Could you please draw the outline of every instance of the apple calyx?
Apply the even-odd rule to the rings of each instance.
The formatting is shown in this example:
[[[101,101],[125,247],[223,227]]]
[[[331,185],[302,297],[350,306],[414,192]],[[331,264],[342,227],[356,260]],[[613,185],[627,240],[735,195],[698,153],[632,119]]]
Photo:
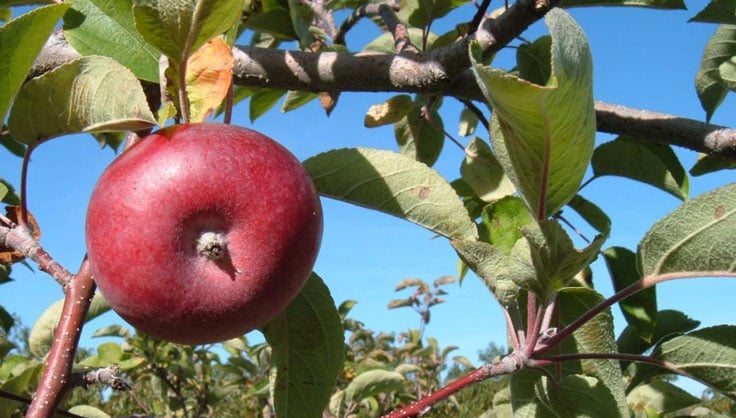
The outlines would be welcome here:
[[[225,233],[218,231],[204,231],[197,240],[196,247],[197,253],[205,257],[210,260],[217,262],[224,262],[229,261],[228,250],[227,246],[228,242]],[[241,275],[242,271],[233,265],[234,272]]]

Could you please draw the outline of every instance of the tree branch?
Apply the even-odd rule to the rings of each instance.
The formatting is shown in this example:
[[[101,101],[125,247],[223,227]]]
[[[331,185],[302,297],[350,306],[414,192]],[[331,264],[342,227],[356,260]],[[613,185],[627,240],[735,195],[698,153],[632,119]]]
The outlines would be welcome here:
[[[234,47],[234,83],[254,87],[320,92],[402,92],[454,97],[464,101],[485,101],[472,72],[468,49],[471,41],[477,41],[487,56],[496,52],[522,33],[529,25],[541,18],[546,11],[546,4],[541,5],[529,0],[519,0],[507,9],[492,13],[492,17],[483,19],[477,31],[451,45],[426,52],[406,52],[398,54],[292,51],[251,47]],[[623,106],[596,102],[596,113],[599,131],[617,134],[625,134],[641,140],[684,147],[699,152],[721,155],[730,158],[736,158],[736,130],[695,120],[659,113],[627,108]],[[79,55],[57,33],[47,44],[32,70],[32,75],[40,74]]]
[[[74,359],[85,317],[95,290],[95,284],[92,277],[86,256],[78,272],[68,284],[61,315],[55,334],[55,338],[47,358],[43,375],[36,393],[28,410],[25,418],[43,418],[52,416],[56,408],[65,395],[72,373],[72,368]]]

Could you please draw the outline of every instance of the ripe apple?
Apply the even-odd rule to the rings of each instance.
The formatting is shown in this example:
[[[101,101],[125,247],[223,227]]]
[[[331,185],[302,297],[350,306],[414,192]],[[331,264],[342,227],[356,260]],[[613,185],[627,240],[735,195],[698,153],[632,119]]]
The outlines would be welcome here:
[[[255,131],[224,124],[204,123],[165,128],[144,138],[117,158],[100,177],[90,199],[86,221],[87,251],[94,279],[113,310],[137,329],[156,338],[185,344],[204,344],[236,337],[267,323],[281,312],[299,292],[311,272],[321,242],[322,216],[320,202],[310,178],[298,160],[278,143]]]

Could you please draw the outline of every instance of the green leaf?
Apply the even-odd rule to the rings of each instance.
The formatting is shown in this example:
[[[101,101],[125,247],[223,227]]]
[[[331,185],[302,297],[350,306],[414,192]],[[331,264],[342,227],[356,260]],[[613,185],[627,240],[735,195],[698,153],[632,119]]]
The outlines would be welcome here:
[[[594,150],[591,162],[594,176],[599,177],[608,175],[621,176],[646,183],[665,191],[682,200],[686,199],[688,195],[689,185],[687,174],[670,146],[663,144],[654,144],[628,137],[620,136],[614,140],[600,145]]]
[[[466,137],[474,134],[476,130],[477,126],[479,122],[478,116],[473,112],[467,108],[464,108],[461,112],[460,116],[460,120],[458,134],[463,137]]]
[[[300,49],[304,50],[310,48],[316,40],[309,30],[309,24],[307,19],[313,19],[313,14],[308,8],[309,16],[303,16],[302,11],[307,8],[298,0],[287,0],[289,12],[293,28],[298,38]]]
[[[177,64],[211,39],[227,31],[240,19],[243,7],[243,0],[134,0],[133,13],[137,29],[148,43],[156,47]]]
[[[654,286],[635,293],[618,303],[629,326],[636,330],[640,338],[651,343],[657,320],[657,307],[656,290]],[[612,279],[615,291],[618,292],[627,287],[641,278],[637,269],[636,254],[628,249],[621,247],[612,247],[603,251],[603,256]]]
[[[272,359],[275,364],[276,375],[273,390],[275,412],[277,416],[286,418],[295,417],[321,417],[324,409],[328,403],[338,375],[342,368],[344,354],[343,331],[340,318],[328,289],[317,275],[312,273],[305,286],[296,298],[281,315],[267,324],[262,331],[272,350]]]
[[[509,380],[510,396],[511,404],[513,411],[513,417],[530,418],[559,418],[559,416],[545,403],[539,398],[539,394],[535,389],[536,385],[540,382],[543,375],[541,371],[530,369],[522,369],[511,375]]]
[[[736,24],[736,0],[710,0],[707,6],[690,19],[689,22],[701,22],[712,23],[729,24],[733,25]]]
[[[303,163],[321,194],[333,198],[384,212],[413,222],[449,239],[469,239],[473,240],[477,238],[476,225],[469,217],[462,203],[455,192],[445,179],[432,169],[423,164],[403,155],[388,151],[363,148],[349,148],[329,151],[308,159]]]
[[[505,196],[512,195],[515,191],[514,185],[506,174],[487,143],[476,137],[474,137],[465,149],[465,157],[460,168],[461,175],[463,179],[473,190],[480,199],[487,202],[492,202]]]
[[[519,46],[517,50],[517,68],[521,78],[541,86],[546,85],[552,73],[551,62],[552,38],[549,36],[542,36],[530,44],[524,43]]]
[[[411,96],[407,95],[398,95],[392,97],[383,103],[371,106],[365,116],[364,121],[364,127],[371,128],[396,123],[406,116],[413,106],[413,102]]]
[[[29,349],[34,356],[41,358],[46,354],[51,346],[54,339],[54,335],[60,319],[64,301],[63,299],[55,302],[45,310],[35,323],[31,330],[28,341]],[[91,302],[85,321],[89,321],[111,309],[102,295],[100,293],[96,293]]]
[[[12,20],[0,27],[0,74],[2,74],[2,82],[0,82],[0,120],[4,120],[7,112],[12,102],[25,80],[37,56],[48,39],[58,21],[68,8],[69,4],[56,4],[35,9]]]
[[[402,153],[428,165],[432,166],[438,158],[444,144],[444,126],[438,111],[434,108],[430,110],[423,109],[424,105],[422,98],[417,98],[414,104],[405,116],[394,125],[394,132],[396,140]]]
[[[79,58],[64,64],[26,83],[20,91],[9,117],[8,124],[11,133],[15,139],[30,145],[36,141],[76,132],[96,132],[126,130],[139,130],[155,126],[156,122],[149,108],[144,94],[139,82],[130,71],[115,61],[106,57],[95,56]]]
[[[655,224],[645,235],[639,244],[638,253],[639,270],[643,276],[656,275],[673,272],[701,272],[706,275],[715,272],[736,272],[736,243],[733,239],[732,231],[736,230],[736,184],[730,184],[703,194],[686,202]]]
[[[535,273],[529,263],[516,257],[513,253],[507,256],[500,248],[482,241],[468,240],[453,240],[452,245],[463,262],[475,272],[492,292],[501,305],[507,306],[516,301],[519,293],[516,281],[533,281]]]
[[[251,95],[249,112],[250,121],[253,122],[274,107],[278,101],[286,94],[286,91],[273,89],[267,89],[259,89]]]
[[[5,332],[3,333],[8,334],[11,328],[15,325],[15,321],[11,315],[7,311],[3,306],[0,306],[0,328]]]
[[[359,402],[364,399],[383,393],[392,393],[401,389],[406,381],[403,375],[398,372],[378,369],[374,369],[362,373],[356,376],[348,385],[345,390],[345,404],[349,404],[355,402]]]
[[[645,412],[647,409],[652,410],[659,414],[664,414],[677,411],[694,405],[700,402],[699,398],[695,397],[677,386],[665,381],[654,380],[646,384],[640,385],[634,388],[627,396],[627,401],[633,411],[637,413]]]
[[[516,245],[528,254],[536,274],[530,282],[528,277],[521,277],[514,280],[518,285],[526,289],[534,291],[538,295],[543,298],[567,285],[573,278],[593,261],[597,256],[601,246],[607,237],[601,234],[587,247],[580,252],[576,249],[568,235],[556,220],[545,220],[541,224],[533,223],[520,228],[525,240],[519,243],[527,243],[523,247]]]
[[[110,418],[110,416],[101,410],[95,407],[88,405],[77,405],[70,408],[68,412],[77,416],[88,418]]]
[[[588,6],[629,6],[653,8],[664,9],[675,9],[686,10],[686,6],[683,0],[562,0],[560,6],[561,7]]]
[[[563,345],[564,352],[591,353],[611,353],[617,351],[614,333],[613,319],[610,309],[606,309],[573,333],[573,339],[566,341]],[[596,377],[610,392],[618,408],[620,416],[628,416],[628,409],[626,404],[623,375],[618,361],[606,359],[587,359],[580,362],[581,372],[586,375]],[[582,287],[569,287],[561,290],[558,296],[558,306],[560,306],[560,320],[563,326],[572,322],[605,299],[594,290]],[[604,414],[600,416],[615,416],[612,414]]]
[[[13,371],[13,375],[7,380],[0,385],[0,390],[5,392],[23,396],[31,394],[37,386],[43,371],[43,364],[28,360],[23,359],[24,364],[18,364]],[[0,417],[13,417],[17,416],[17,410],[22,404],[5,400],[0,403]]]
[[[383,33],[371,41],[363,47],[363,52],[372,52],[389,54],[393,54],[397,53],[395,40],[393,34],[389,32],[383,32]],[[408,37],[411,44],[420,49],[423,43],[424,31],[420,28],[415,27],[411,28],[408,28]],[[430,45],[437,39],[437,35],[431,32],[427,36],[427,44]],[[417,0],[408,0],[412,2]]]
[[[294,40],[298,38],[294,30],[291,20],[291,16],[289,12],[286,8],[277,8],[259,13],[251,16],[245,21],[244,26],[257,32],[267,33],[280,40]]]
[[[548,376],[543,376],[537,384],[535,389],[540,401],[550,409],[556,412],[559,417],[606,417],[623,416],[616,400],[612,395],[611,390],[594,377],[582,375],[569,375],[564,377],[558,382],[552,382]]]
[[[479,234],[482,239],[502,250],[508,256],[516,243],[523,236],[520,228],[534,222],[525,206],[523,200],[516,196],[507,196],[499,200],[484,207],[481,217],[482,222]]]
[[[407,22],[416,28],[421,28],[427,26],[433,21],[444,16],[452,10],[455,6],[452,0],[407,0],[401,3],[401,8],[396,16],[403,22]],[[414,46],[421,47],[422,43],[414,43]]]
[[[64,33],[66,38],[73,47],[83,55],[102,55],[115,59],[133,72],[137,78],[157,83],[159,82],[159,51],[144,40],[140,33],[135,30],[132,8],[133,0],[108,1],[104,0],[72,0],[72,8],[64,17]]]
[[[701,153],[693,166],[689,171],[692,176],[699,176],[717,171],[736,168],[736,161],[731,158],[716,154],[703,154]]]
[[[22,158],[25,154],[26,150],[26,146],[23,144],[13,139],[11,135],[6,133],[7,134],[0,134],[0,144],[12,154]]]
[[[729,86],[721,77],[721,66],[729,67],[736,64],[736,27],[728,25],[721,25],[707,43],[702,56],[700,67],[695,79],[696,90],[702,107],[706,113],[706,120],[710,121],[715,111],[722,102],[733,85]]]
[[[552,74],[545,86],[536,85],[513,75],[482,65],[481,52],[476,43],[470,44],[474,72],[482,91],[493,109],[491,125],[491,138],[499,161],[538,219],[543,219],[555,213],[575,195],[585,173],[593,150],[595,135],[595,116],[592,92],[592,60],[587,41],[583,32],[565,11],[555,8],[544,17],[553,40],[551,46]]]
[[[595,228],[600,234],[609,235],[611,228],[611,223],[610,219],[599,207],[588,200],[577,194],[568,202],[568,206],[574,210],[579,215],[589,224]]]
[[[642,339],[638,331],[630,325],[623,330],[617,341],[618,351],[623,353],[642,354],[651,348],[657,343],[660,343],[667,339],[693,330],[699,326],[700,322],[692,319],[680,311],[672,310],[662,310],[657,313],[656,317],[657,319],[651,338],[647,340]]]
[[[314,99],[318,97],[316,94],[310,92],[293,90],[288,92],[283,103],[282,102],[281,112],[284,113],[294,110],[303,106],[310,102]]]
[[[661,344],[653,354],[654,358],[668,362],[673,366],[685,372],[714,389],[732,397],[736,396],[736,326],[726,325],[721,325],[693,331],[687,334],[673,338]]]

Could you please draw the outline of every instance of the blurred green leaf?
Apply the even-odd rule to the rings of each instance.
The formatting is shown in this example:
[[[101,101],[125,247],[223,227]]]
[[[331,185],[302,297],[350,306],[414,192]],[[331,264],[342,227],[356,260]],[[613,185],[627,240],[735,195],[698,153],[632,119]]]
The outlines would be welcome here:
[[[304,288],[283,313],[264,327],[263,333],[272,351],[272,358],[275,365],[275,378],[273,390],[275,412],[277,416],[285,418],[320,417],[331,396],[338,374],[342,369],[344,357],[343,331],[340,318],[328,289],[318,276],[312,273]]]
[[[480,87],[493,110],[491,125],[491,137],[496,156],[538,220],[555,213],[575,195],[588,165],[593,150],[595,135],[595,116],[592,92],[592,59],[584,33],[567,13],[555,7],[545,17],[551,36],[552,75],[544,86],[533,84],[514,75],[482,65],[482,52],[475,43],[471,44],[473,68]]]
[[[692,395],[683,389],[670,383],[665,381],[654,380],[649,383],[637,386],[627,395],[627,401],[635,413],[641,413],[648,409],[654,411],[659,414],[664,414],[674,412],[694,405],[700,402],[700,399]]]
[[[369,397],[384,393],[391,393],[400,389],[406,380],[403,375],[397,372],[393,371],[374,369],[362,373],[356,376],[348,385],[345,390],[345,404],[348,405],[355,402],[359,402]]]
[[[70,408],[68,412],[75,415],[87,418],[110,418],[110,416],[101,410],[95,407],[88,405],[77,405]]]
[[[303,91],[297,91],[288,91],[285,98],[281,108],[281,112],[286,113],[301,107],[305,105],[313,100],[318,97],[315,93]]]
[[[110,58],[98,56],[80,58],[66,63],[26,83],[18,94],[8,120],[9,129],[14,138],[26,144],[32,144],[37,141],[71,133],[128,130],[139,130],[155,126],[156,122],[149,108],[139,82],[129,70]]]
[[[15,18],[0,27],[0,73],[3,77],[0,86],[0,120],[4,120],[7,112],[12,102],[25,80],[37,56],[48,39],[58,21],[68,8],[69,4],[64,3],[37,8]]]
[[[103,55],[114,59],[129,69],[140,79],[159,83],[159,60],[160,52],[145,41],[139,32],[135,30],[133,11],[133,0],[108,1],[104,0],[72,0],[72,7],[65,15],[63,28],[65,37],[73,47],[83,55]]]
[[[610,389],[597,379],[593,377],[582,375],[569,375],[564,377],[558,382],[554,382],[547,376],[542,376],[535,388],[540,400],[550,409],[554,411],[561,417],[606,417],[621,416],[622,410],[613,396]]]
[[[611,227],[611,222],[609,217],[599,207],[588,200],[577,194],[568,202],[568,206],[574,210],[579,215],[589,224],[595,228],[600,233],[606,235],[610,233]]]
[[[13,317],[7,311],[3,306],[0,306],[0,328],[7,334],[9,333],[11,328],[15,325],[15,321]]]
[[[734,88],[735,84],[730,84],[723,80],[721,73],[722,66],[726,70],[736,65],[736,31],[736,27],[728,25],[720,25],[705,47],[695,82],[697,94],[702,107],[706,113],[706,121],[710,121],[715,111],[725,98],[729,90]]]
[[[620,136],[614,140],[600,145],[594,150],[591,162],[594,176],[599,177],[609,175],[621,176],[646,183],[669,193],[682,200],[687,199],[689,188],[689,182],[687,174],[672,149],[668,145],[648,143],[628,137]]]
[[[363,51],[390,54],[396,54],[396,43],[393,35],[389,32],[383,32],[363,47]],[[414,46],[420,50],[423,43],[424,31],[418,27],[409,27],[408,32],[409,40],[413,46]],[[437,38],[437,34],[430,32],[427,35],[428,45],[431,45]],[[417,0],[408,0],[412,2]]]
[[[53,342],[55,332],[59,322],[63,306],[64,298],[55,302],[44,311],[34,324],[29,335],[28,343],[30,352],[35,356],[41,358],[47,353]],[[89,321],[94,318],[110,310],[109,306],[102,295],[100,293],[96,293],[91,302],[85,321]]]
[[[629,326],[636,330],[641,338],[650,343],[654,335],[657,318],[657,308],[656,287],[650,287],[634,294],[619,302],[619,306]],[[641,278],[637,268],[636,253],[622,247],[610,247],[602,253],[613,282],[615,292],[619,292]]]
[[[273,89],[267,89],[259,89],[251,95],[249,113],[250,121],[253,122],[274,107],[278,101],[286,94],[286,91]]]
[[[318,191],[322,195],[384,212],[413,222],[449,239],[475,239],[477,235],[475,223],[471,220],[456,193],[443,177],[427,166],[403,155],[388,151],[364,148],[349,148],[329,151],[310,158],[304,161],[304,165],[312,178]]]
[[[732,231],[736,230],[736,183],[718,188],[687,201],[655,224],[645,235],[639,244],[638,253],[638,262],[640,273],[644,276],[676,272],[701,272],[705,274],[712,272],[736,271],[736,243],[733,239]]]
[[[11,153],[17,156],[22,158],[25,154],[26,150],[26,146],[23,144],[13,139],[11,135],[7,134],[0,134],[0,144]]]

